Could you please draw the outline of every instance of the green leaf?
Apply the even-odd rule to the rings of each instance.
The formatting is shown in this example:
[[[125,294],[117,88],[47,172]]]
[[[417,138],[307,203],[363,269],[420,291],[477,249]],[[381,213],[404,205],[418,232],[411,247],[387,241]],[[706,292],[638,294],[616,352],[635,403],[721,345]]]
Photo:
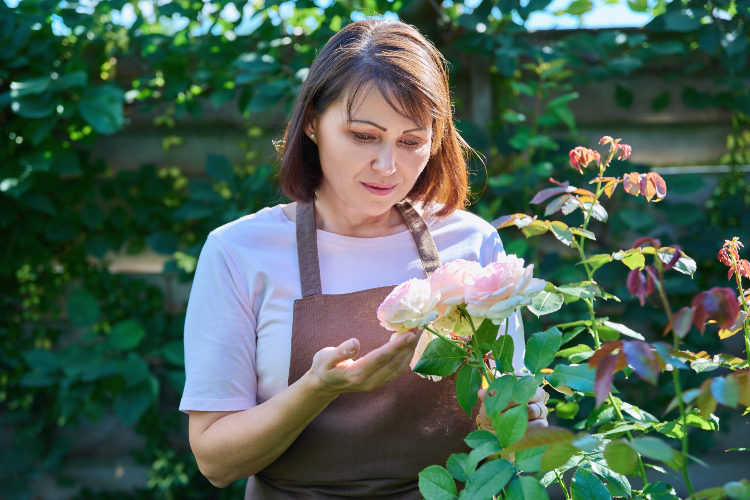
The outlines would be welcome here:
[[[592,352],[592,348],[587,345],[580,344],[575,346],[561,350],[556,353],[556,357],[561,357],[568,358],[573,355],[583,353]]]
[[[457,498],[457,488],[454,480],[448,472],[448,471],[437,465],[433,465],[428,467],[419,473],[419,479],[418,483],[420,492],[426,500],[452,500]]]
[[[178,250],[179,241],[176,235],[165,231],[157,231],[146,239],[147,244],[156,252],[167,255],[171,255]]]
[[[594,392],[594,382],[596,370],[589,367],[588,364],[574,365],[566,365],[560,364],[554,367],[553,373],[546,377],[553,386],[564,385],[574,390],[584,392]]]
[[[468,469],[468,460],[469,456],[465,452],[460,454],[452,454],[448,459],[446,465],[447,470],[453,478],[462,482],[466,482],[472,473],[473,475],[474,469]]]
[[[525,366],[533,373],[537,373],[542,369],[547,367],[554,361],[555,355],[561,346],[562,334],[555,326],[547,331],[534,334],[527,342],[524,358]]]
[[[678,497],[674,488],[669,484],[662,482],[652,482],[643,488],[642,492],[642,496],[651,500],[678,500]]]
[[[510,462],[504,459],[488,461],[472,475],[467,482],[464,492],[467,498],[488,499],[502,490],[508,482],[514,473],[514,469]],[[431,500],[426,497],[425,500]]]
[[[461,365],[464,361],[465,357],[465,353],[459,348],[446,340],[439,337],[432,340],[428,345],[413,371],[425,375],[434,375],[444,377],[452,375]]]
[[[630,442],[630,446],[639,453],[644,456],[655,460],[666,461],[672,460],[674,451],[667,443],[658,438],[649,436],[645,436],[636,439]]]
[[[80,375],[88,373],[96,369],[103,364],[103,345],[98,345],[84,346],[72,344],[57,353],[58,361],[62,369],[68,377],[74,378]]]
[[[632,270],[638,269],[642,269],[645,265],[645,257],[642,253],[638,252],[633,252],[623,257],[621,261]]]
[[[520,471],[527,472],[539,472],[542,468],[542,456],[547,447],[545,446],[519,451],[515,454],[516,466]]]
[[[572,500],[611,500],[611,496],[606,488],[599,479],[590,472],[583,468],[579,467],[576,472],[572,480],[570,489]]]
[[[548,471],[556,469],[562,466],[569,461],[571,457],[581,452],[569,442],[551,444],[544,452],[541,463],[542,470]]]
[[[736,408],[740,397],[740,385],[735,377],[715,377],[711,382],[711,392],[718,403],[734,408]]]
[[[564,294],[577,297],[584,298],[594,298],[596,295],[592,289],[591,285],[587,286],[567,285],[556,286],[555,289]]]
[[[73,290],[70,295],[68,300],[67,311],[69,320],[76,326],[90,326],[98,322],[100,315],[100,311],[98,303],[95,297],[83,290]]]
[[[609,254],[596,254],[581,262],[576,265],[581,265],[585,263],[589,265],[593,272],[595,271],[604,265],[612,261],[612,256]]]
[[[638,456],[636,451],[626,442],[621,440],[614,440],[607,444],[604,451],[604,458],[611,469],[619,474],[628,475],[632,474],[635,470]]]
[[[669,106],[670,100],[670,95],[669,91],[665,91],[654,98],[652,102],[652,108],[653,112],[657,113],[665,109]]]
[[[456,387],[458,403],[470,417],[472,409],[476,406],[478,397],[477,396],[478,391],[481,386],[481,381],[482,375],[479,367],[466,364],[458,371]]]
[[[562,293],[557,293],[542,291],[535,296],[527,307],[533,313],[537,316],[553,313],[561,308],[564,301]]]
[[[487,390],[487,395],[485,399],[485,408],[490,417],[497,411],[503,411],[512,399],[513,392],[516,382],[516,377],[513,375],[505,375],[495,379],[489,386]],[[496,394],[491,396],[494,390]]]
[[[129,350],[137,347],[146,335],[144,330],[136,320],[130,319],[118,323],[113,326],[109,333],[108,341],[110,346],[114,349],[119,350]]]
[[[595,474],[605,479],[623,493],[625,497],[632,498],[632,488],[629,482],[625,476],[612,470],[601,463],[591,461],[590,463],[591,471]]]
[[[38,121],[34,123],[33,131],[31,135],[31,142],[33,146],[37,146],[47,137],[58,121],[57,117],[51,117],[46,119]]]
[[[509,335],[503,335],[499,336],[492,346],[493,357],[496,362],[497,368],[503,372],[513,372],[513,367],[514,345],[513,338]]]
[[[208,155],[206,162],[206,173],[212,178],[218,181],[222,181],[230,183],[234,180],[234,173],[232,164],[225,156],[219,155]]]
[[[505,496],[506,500],[548,500],[549,498],[544,487],[540,484],[538,480],[530,476],[519,476],[512,480],[508,487]]]
[[[617,105],[621,107],[628,108],[632,105],[633,101],[633,93],[616,83],[615,88],[615,94],[614,98]]]
[[[470,433],[464,440],[469,447],[473,449],[477,448],[489,442],[497,442],[497,438],[492,432],[485,430],[477,430]]]
[[[496,412],[492,415],[493,426],[496,431],[498,440],[503,447],[506,447],[517,441],[523,437],[526,431],[528,423],[528,412],[525,405],[518,405],[502,413]]]
[[[151,405],[154,397],[153,390],[150,383],[146,381],[134,387],[125,389],[118,393],[114,401],[114,409],[124,425],[129,426],[134,424],[139,421]]]
[[[574,0],[568,7],[564,12],[576,16],[580,16],[591,10],[593,5],[591,0]]]
[[[750,484],[745,483],[736,481],[726,483],[723,487],[723,491],[733,499],[736,500],[750,500]]]
[[[537,390],[542,383],[543,379],[541,375],[534,376],[525,376],[519,377],[513,389],[512,398],[514,402],[522,405],[526,405],[530,399],[534,396]]]
[[[493,344],[498,337],[498,332],[501,325],[496,325],[489,319],[484,319],[481,324],[477,329],[476,336],[480,346],[485,343],[489,344]]]
[[[124,121],[123,110],[124,95],[118,87],[112,84],[105,84],[98,87],[87,87],[85,90],[78,107],[79,112],[84,120],[97,132],[101,134],[111,134],[121,129]]]
[[[56,355],[52,352],[44,350],[31,350],[27,351],[22,351],[21,354],[25,362],[33,369],[39,372],[44,373],[50,372],[56,370],[59,366],[59,365]]]
[[[683,253],[682,255],[673,269],[674,269],[681,273],[692,277],[698,267],[694,260]],[[662,247],[657,253],[660,259],[665,263],[669,263],[674,255],[674,250],[670,247]]]
[[[98,229],[105,222],[105,217],[102,208],[91,202],[87,202],[82,208],[80,214],[81,220],[86,227],[92,231]]]
[[[168,362],[178,366],[184,366],[185,359],[184,354],[184,345],[183,341],[173,341],[166,344],[162,349],[162,355]]]
[[[34,210],[45,213],[49,215],[55,216],[57,212],[54,206],[48,197],[39,193],[31,192],[23,195],[20,200],[25,205]]]
[[[643,341],[646,339],[639,333],[621,324],[612,322],[605,320],[602,324],[607,327],[623,335]]]

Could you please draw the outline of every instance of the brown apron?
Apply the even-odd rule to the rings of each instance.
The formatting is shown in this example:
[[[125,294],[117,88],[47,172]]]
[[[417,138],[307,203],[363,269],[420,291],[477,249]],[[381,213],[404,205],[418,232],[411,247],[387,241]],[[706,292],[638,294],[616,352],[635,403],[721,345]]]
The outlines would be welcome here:
[[[409,372],[369,392],[341,394],[307,426],[287,450],[264,470],[249,478],[245,499],[354,498],[376,498],[402,500],[421,498],[417,484],[419,472],[431,464],[445,465],[450,454],[470,451],[462,439],[475,428],[473,421],[457,404],[455,385],[449,377],[436,383]],[[302,297],[294,302],[289,384],[294,383],[310,369],[314,354],[327,346],[337,346],[352,337],[359,338],[361,357],[386,343],[392,333],[381,327],[375,313],[378,307],[395,285],[342,294],[322,294],[313,203],[297,204],[296,226]],[[396,205],[413,235],[426,275],[430,276],[441,264],[435,244],[423,219],[409,203],[404,201]]]

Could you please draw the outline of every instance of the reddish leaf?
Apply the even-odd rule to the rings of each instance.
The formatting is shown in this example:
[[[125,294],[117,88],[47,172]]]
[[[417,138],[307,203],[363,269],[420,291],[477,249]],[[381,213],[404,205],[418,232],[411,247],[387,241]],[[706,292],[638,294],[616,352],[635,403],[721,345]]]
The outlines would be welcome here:
[[[709,290],[702,292],[694,297],[691,303],[691,307],[695,308],[694,317],[694,324],[702,334],[705,332],[705,325],[708,320],[713,320],[719,324],[719,328],[724,329],[730,328],[735,322],[740,313],[738,301],[736,296],[731,288],[714,287]]]
[[[618,361],[621,355],[615,356],[606,356],[599,364],[596,371],[594,389],[596,396],[596,407],[598,407],[608,398],[611,388]]]
[[[593,199],[597,196],[592,192],[582,188],[579,188],[569,192],[583,196],[589,197]]]
[[[550,426],[546,428],[535,428],[528,431],[522,439],[505,448],[504,452],[510,453],[558,443],[570,442],[574,439],[574,435],[570,430],[560,427]]]
[[[551,197],[559,194],[567,192],[567,187],[554,187],[552,188],[547,188],[540,191],[533,198],[530,203],[535,204],[541,203]]]
[[[635,196],[639,195],[641,191],[640,186],[640,174],[636,172],[631,172],[623,176],[623,184],[624,188],[627,193]]]
[[[739,394],[739,403],[747,407],[750,407],[750,370],[746,369],[738,370],[727,376],[735,378],[740,389]]]
[[[617,147],[616,151],[619,150],[620,152],[620,156],[619,154],[618,160],[622,161],[627,160],[631,154],[632,150],[631,146],[623,144],[618,144]]]
[[[622,350],[627,360],[627,363],[635,369],[635,373],[642,379],[651,383],[656,384],[660,371],[660,365],[656,354],[648,343],[636,340],[634,341],[625,341]]]
[[[592,161],[596,161],[598,167],[601,163],[601,158],[599,153],[590,149],[579,146],[569,152],[569,156],[570,164],[581,173],[583,173],[582,169],[588,166]]]
[[[613,137],[608,136],[604,136],[599,140],[599,144],[606,144],[610,143],[616,145],[622,140],[620,138],[616,139],[611,138]]]
[[[560,182],[551,177],[548,180],[553,183],[561,187],[563,187],[567,188],[569,185],[569,181]]]
[[[672,269],[678,262],[680,258],[684,255],[679,246],[677,245],[674,245],[666,247],[660,248],[659,251],[665,253],[672,253],[665,249],[669,248],[673,249],[673,254],[671,259],[666,265],[664,269],[667,270]]]
[[[631,248],[637,248],[641,246],[645,243],[649,243],[652,247],[659,248],[661,245],[660,240],[649,237],[641,237],[636,240],[633,244]]]
[[[694,308],[685,306],[678,311],[674,316],[674,326],[673,328],[679,339],[684,338],[690,330],[692,326],[695,309]]]
[[[536,216],[532,217],[522,213],[510,214],[512,215],[503,216],[493,221],[491,224],[498,229],[500,229],[515,225],[520,228],[524,227],[536,219]]]
[[[724,247],[718,252],[717,258],[720,262],[731,268],[733,266],[732,261],[732,256],[734,256],[735,260],[739,260],[739,257],[734,249],[730,247]]]
[[[647,279],[643,272],[638,269],[632,269],[628,275],[626,284],[628,290],[632,296],[637,296],[640,302],[641,306],[645,306],[645,299],[647,295],[649,295],[647,284]],[[652,284],[652,292],[653,290],[653,282]]]
[[[662,200],[666,195],[666,184],[661,176],[654,172],[650,172],[640,176],[639,181],[640,193],[647,198],[647,201],[651,201],[652,198],[657,197],[656,201]]]
[[[750,279],[750,262],[744,259],[741,259],[739,265],[739,270],[740,274],[746,278]]]
[[[613,341],[611,342],[607,342],[602,345],[600,349],[596,351],[592,357],[587,360],[588,364],[590,368],[596,368],[601,361],[608,356],[612,355],[613,351],[622,347],[623,341]]]

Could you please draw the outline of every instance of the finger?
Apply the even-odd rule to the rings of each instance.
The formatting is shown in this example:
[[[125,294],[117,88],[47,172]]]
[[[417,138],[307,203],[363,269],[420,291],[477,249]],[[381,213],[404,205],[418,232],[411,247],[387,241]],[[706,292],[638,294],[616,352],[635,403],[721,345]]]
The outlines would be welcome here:
[[[404,358],[398,368],[385,378],[379,385],[381,385],[402,375],[409,371],[410,371],[410,365],[411,357],[407,355]]]
[[[354,365],[365,374],[372,374],[383,366],[390,362],[395,355],[405,352],[412,352],[416,345],[417,336],[412,331],[399,336],[393,340],[367,354],[355,362]]]
[[[479,401],[484,402],[485,400],[487,389],[480,389],[478,392],[478,397]]]
[[[359,351],[360,345],[358,339],[352,338],[343,343],[336,348],[327,348],[323,350],[326,351],[324,361],[324,367],[329,370],[332,369],[345,360],[349,360],[355,357]]]
[[[543,428],[545,428],[549,426],[547,419],[546,418],[544,419],[539,419],[531,421],[528,422],[527,431],[527,432],[532,429]]]
[[[413,350],[416,346],[416,341],[414,341],[410,348],[400,351],[395,355],[384,365],[375,370],[368,378],[378,386],[397,377],[405,372],[409,367],[413,354]]]
[[[546,407],[540,402],[536,403],[530,403],[527,407],[528,419],[529,421],[546,418],[548,411]]]
[[[529,404],[531,403],[542,402],[546,393],[546,392],[543,388],[539,387],[536,391],[534,395],[529,399]]]

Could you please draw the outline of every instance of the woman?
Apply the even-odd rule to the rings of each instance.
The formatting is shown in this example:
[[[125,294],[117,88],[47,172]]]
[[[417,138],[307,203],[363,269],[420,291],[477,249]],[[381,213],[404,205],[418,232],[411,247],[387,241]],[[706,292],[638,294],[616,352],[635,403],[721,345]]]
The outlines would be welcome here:
[[[428,275],[443,263],[460,258],[487,264],[503,252],[496,230],[487,223],[463,210],[467,197],[466,146],[453,125],[447,77],[442,56],[416,29],[398,21],[368,20],[350,24],[333,37],[319,53],[301,89],[284,136],[280,174],[281,188],[295,203],[265,209],[213,230],[202,250],[188,306],[185,329],[187,380],[180,409],[189,412],[190,443],[202,473],[219,488],[250,475],[245,498],[419,498],[416,475],[429,464],[444,463],[450,454],[467,450],[462,438],[477,427],[456,403],[455,387],[449,379],[436,383],[408,372],[417,342],[416,332],[402,335],[389,342],[390,333],[379,326],[375,310],[395,284]],[[534,425],[546,425],[546,411],[538,396],[528,407]],[[511,329],[517,342],[516,367],[522,366],[523,330],[516,316]],[[483,412],[479,413],[485,427],[492,424]]]

